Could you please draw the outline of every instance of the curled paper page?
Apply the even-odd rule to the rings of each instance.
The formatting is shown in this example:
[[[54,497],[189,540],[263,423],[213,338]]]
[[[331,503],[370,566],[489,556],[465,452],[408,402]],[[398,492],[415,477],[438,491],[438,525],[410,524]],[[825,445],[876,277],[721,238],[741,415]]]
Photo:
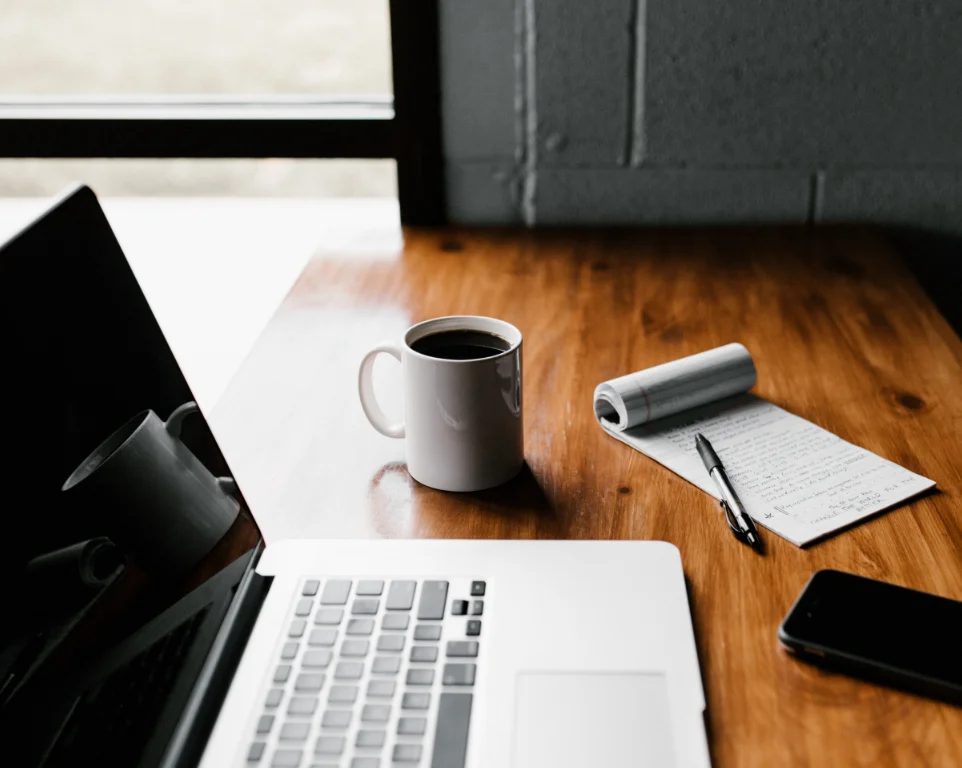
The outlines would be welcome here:
[[[742,344],[733,343],[607,381],[597,386],[594,393],[594,410],[597,418],[607,430],[619,432],[750,390],[756,382],[756,369],[750,353]]]

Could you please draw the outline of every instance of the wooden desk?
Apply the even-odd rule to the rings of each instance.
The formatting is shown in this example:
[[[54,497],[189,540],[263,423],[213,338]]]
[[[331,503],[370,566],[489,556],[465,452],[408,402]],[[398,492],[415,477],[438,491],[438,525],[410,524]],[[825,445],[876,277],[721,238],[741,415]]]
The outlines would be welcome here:
[[[862,229],[613,232],[405,231],[403,247],[396,230],[373,221],[353,239],[316,254],[232,383],[215,413],[214,426],[268,540],[290,536],[477,537],[538,537],[663,539],[678,545],[685,565],[707,699],[707,718],[715,766],[883,766],[962,765],[962,710],[823,672],[791,659],[777,646],[776,627],[812,571],[829,566],[962,599],[962,345],[882,237]],[[804,550],[767,533],[765,558],[733,542],[713,501],[688,483],[604,434],[592,416],[591,391],[602,380],[735,340],[745,343],[758,362],[758,394],[864,447],[938,481],[939,491]],[[456,313],[492,314],[516,324],[524,334],[525,453],[530,470],[508,487],[475,495],[450,495],[419,486],[405,473],[403,443],[384,438],[366,423],[356,397],[357,362],[369,346],[426,317]],[[398,372],[385,360],[382,385],[387,401]]]

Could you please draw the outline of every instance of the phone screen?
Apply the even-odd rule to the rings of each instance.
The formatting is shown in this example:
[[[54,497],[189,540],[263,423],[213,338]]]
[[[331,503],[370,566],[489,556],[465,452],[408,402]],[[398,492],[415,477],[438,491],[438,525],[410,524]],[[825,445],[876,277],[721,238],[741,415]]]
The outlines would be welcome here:
[[[797,643],[820,650],[832,651],[923,676],[962,686],[962,603],[944,598],[849,574],[827,570],[816,573],[783,625],[782,632]]]

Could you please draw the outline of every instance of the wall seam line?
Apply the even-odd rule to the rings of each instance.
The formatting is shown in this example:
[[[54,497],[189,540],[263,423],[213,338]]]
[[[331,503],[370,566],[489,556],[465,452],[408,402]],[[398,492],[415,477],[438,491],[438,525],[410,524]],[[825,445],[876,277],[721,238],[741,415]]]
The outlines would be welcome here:
[[[638,65],[637,60],[637,21],[639,0],[629,0],[626,29],[627,35],[627,58],[628,64],[626,98],[626,127],[624,141],[619,164],[623,166],[631,166],[634,153],[634,147],[636,111],[636,96],[635,91]]]
[[[626,157],[626,164],[633,167],[643,164],[646,152],[645,113],[646,16],[647,10],[647,0],[633,0],[632,8],[633,16],[631,23],[632,47],[630,60],[631,68],[629,98],[629,150]]]
[[[817,170],[811,174],[810,181],[809,207],[808,218],[809,224],[818,224],[823,220],[825,175],[825,170]]]
[[[521,35],[523,58],[523,71],[521,75],[524,90],[523,107],[524,133],[524,152],[521,211],[523,223],[529,227],[535,225],[537,220],[536,186],[537,140],[537,125],[538,121],[535,88],[535,53],[536,39],[535,0],[519,0],[523,5],[522,26]]]

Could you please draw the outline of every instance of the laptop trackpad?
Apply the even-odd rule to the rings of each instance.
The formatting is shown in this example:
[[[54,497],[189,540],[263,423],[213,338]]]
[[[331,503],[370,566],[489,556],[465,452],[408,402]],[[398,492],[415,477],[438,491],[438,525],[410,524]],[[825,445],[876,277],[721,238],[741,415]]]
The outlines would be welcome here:
[[[663,673],[579,673],[531,672],[518,674],[516,695],[517,709],[514,751],[514,768],[583,768],[587,766],[604,766],[608,768],[669,768],[676,765],[672,740],[667,681]]]

